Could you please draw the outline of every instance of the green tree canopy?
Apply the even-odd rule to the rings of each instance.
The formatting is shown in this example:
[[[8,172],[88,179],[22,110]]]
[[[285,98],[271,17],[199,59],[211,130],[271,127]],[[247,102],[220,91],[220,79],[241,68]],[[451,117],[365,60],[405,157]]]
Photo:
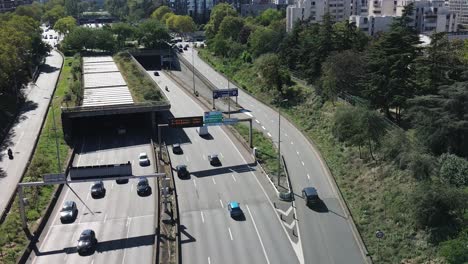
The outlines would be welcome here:
[[[167,27],[172,30],[179,33],[185,33],[194,32],[196,28],[196,26],[193,20],[190,16],[172,15],[167,17],[166,24]]]
[[[233,16],[233,17],[237,16],[237,13],[231,5],[227,3],[222,3],[215,5],[211,12],[209,22],[208,22],[205,27],[207,39],[214,38],[218,32],[219,28],[220,25],[223,19],[227,16]]]
[[[55,25],[56,21],[60,19],[61,18],[65,17],[65,10],[63,6],[57,5],[52,8],[52,9],[48,11],[44,14],[43,19],[44,21],[48,21],[49,23],[52,27]]]
[[[151,18],[158,20],[162,22],[163,22],[162,19],[164,15],[169,13],[173,13],[173,11],[167,6],[164,5],[159,7],[151,14]]]
[[[270,52],[276,52],[277,48],[278,48],[280,39],[279,38],[278,33],[268,28],[262,27],[257,27],[253,33],[251,33],[248,42],[250,46],[250,50],[252,54],[256,57],[260,56],[262,54]]]
[[[291,80],[288,72],[282,64],[278,55],[270,53],[260,56],[255,62],[256,68],[258,71],[259,77],[262,84],[262,89],[276,97],[277,100],[281,99],[285,88],[291,85]]]
[[[125,41],[133,36],[134,34],[135,29],[129,24],[120,22],[118,23],[114,23],[112,26],[111,31],[116,35],[117,43],[118,47],[120,48],[124,47],[125,43]]]
[[[266,26],[270,25],[273,21],[278,21],[282,19],[283,17],[282,13],[280,11],[270,8],[261,13],[257,18],[258,21],[261,25]]]
[[[147,48],[159,48],[166,47],[166,43],[170,40],[170,36],[168,32],[167,27],[156,20],[152,19],[147,19],[139,25],[137,31],[139,43],[143,44]]]
[[[15,10],[15,14],[19,16],[27,16],[32,18],[37,21],[40,21],[42,17],[43,13],[43,9],[41,5],[38,2],[34,2],[30,5],[22,5],[18,6]]]
[[[77,25],[76,21],[72,16],[69,16],[62,18],[57,21],[54,26],[54,30],[55,30],[61,34],[67,34],[73,30]]]
[[[444,153],[439,157],[439,161],[440,165],[439,175],[438,175],[443,182],[452,184],[459,187],[468,185],[468,161],[465,159],[452,154]]]
[[[244,26],[244,22],[242,18],[230,16],[226,16],[222,21],[219,27],[218,35],[223,38],[228,39],[237,40],[239,36],[240,31],[242,30]]]

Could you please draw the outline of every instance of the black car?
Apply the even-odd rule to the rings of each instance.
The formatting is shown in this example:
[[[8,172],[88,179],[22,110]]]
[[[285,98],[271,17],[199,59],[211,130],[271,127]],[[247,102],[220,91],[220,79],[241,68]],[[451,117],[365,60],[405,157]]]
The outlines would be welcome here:
[[[102,181],[98,181],[94,183],[91,188],[91,196],[94,198],[104,197],[106,192],[106,190]]]
[[[144,177],[140,177],[137,184],[137,194],[141,196],[150,194],[151,192],[151,187],[149,186],[148,179]]]
[[[66,201],[63,205],[61,210],[60,213],[60,219],[62,223],[69,223],[74,222],[78,214],[78,211],[76,203],[73,201]]]
[[[155,71],[154,74],[154,76],[160,76],[159,72],[157,71]]]
[[[184,50],[188,50],[188,47],[186,46],[182,49]]]
[[[177,174],[179,178],[189,178],[190,176],[189,171],[188,173],[187,166],[185,165],[177,165],[176,168]]]
[[[183,49],[181,48],[180,48],[177,50],[181,53],[183,53]]]
[[[173,144],[172,148],[173,154],[180,155],[178,154],[183,154],[183,151],[180,145],[180,144],[175,143],[177,144]]]
[[[220,166],[221,164],[221,163],[217,154],[210,154],[212,155],[208,155],[208,159],[210,163],[210,165],[215,166]]]
[[[81,255],[89,253],[94,253],[97,243],[97,241],[94,230],[88,229],[82,232],[79,238],[77,248],[78,253]]]
[[[302,190],[302,194],[303,198],[305,201],[307,206],[316,205],[320,203],[320,199],[317,192],[316,188],[312,187],[307,187]]]
[[[129,182],[129,179],[127,178],[125,179],[117,179],[116,182],[118,184],[125,184]]]

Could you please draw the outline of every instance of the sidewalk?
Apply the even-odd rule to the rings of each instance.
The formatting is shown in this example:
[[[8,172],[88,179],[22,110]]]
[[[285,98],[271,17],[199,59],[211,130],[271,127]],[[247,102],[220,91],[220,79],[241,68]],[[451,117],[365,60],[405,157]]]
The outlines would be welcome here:
[[[16,190],[16,186],[20,181],[35,147],[42,125],[44,119],[46,115],[50,100],[55,88],[63,62],[63,58],[57,51],[53,50],[46,59],[45,63],[42,67],[38,78],[35,84],[31,83],[25,91],[26,101],[13,125],[5,139],[0,146],[0,210],[2,218],[6,207],[7,207],[10,199]],[[9,160],[6,151],[9,147],[13,150],[14,160]],[[58,112],[56,118],[61,118]]]

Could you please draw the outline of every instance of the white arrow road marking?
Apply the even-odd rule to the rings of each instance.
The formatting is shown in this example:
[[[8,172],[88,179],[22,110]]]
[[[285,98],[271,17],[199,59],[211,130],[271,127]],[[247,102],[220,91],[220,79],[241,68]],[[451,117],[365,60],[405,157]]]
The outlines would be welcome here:
[[[282,211],[282,210],[277,208],[276,210],[280,213],[286,216],[288,216],[293,209],[293,208],[291,205],[286,212]]]
[[[283,222],[284,225],[288,228],[292,230],[295,226],[296,225],[296,221],[294,221],[290,224],[285,223],[287,222]]]

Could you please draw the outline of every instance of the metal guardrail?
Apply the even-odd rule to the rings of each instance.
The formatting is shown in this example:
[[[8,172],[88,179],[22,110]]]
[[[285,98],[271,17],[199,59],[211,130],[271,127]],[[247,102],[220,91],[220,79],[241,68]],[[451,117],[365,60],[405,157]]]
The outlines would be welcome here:
[[[218,88],[203,75],[199,70],[194,67],[191,66],[193,65],[189,63],[184,57],[179,54],[177,54],[177,56],[182,63],[190,70],[193,70],[196,76],[211,90],[218,90]]]
[[[62,105],[61,109],[63,113],[85,112],[90,112],[104,110],[122,109],[143,108],[153,108],[157,107],[158,108],[170,105],[167,101],[155,101],[153,102],[145,102],[129,104],[114,105],[102,106],[83,106],[67,107],[63,107]]]

